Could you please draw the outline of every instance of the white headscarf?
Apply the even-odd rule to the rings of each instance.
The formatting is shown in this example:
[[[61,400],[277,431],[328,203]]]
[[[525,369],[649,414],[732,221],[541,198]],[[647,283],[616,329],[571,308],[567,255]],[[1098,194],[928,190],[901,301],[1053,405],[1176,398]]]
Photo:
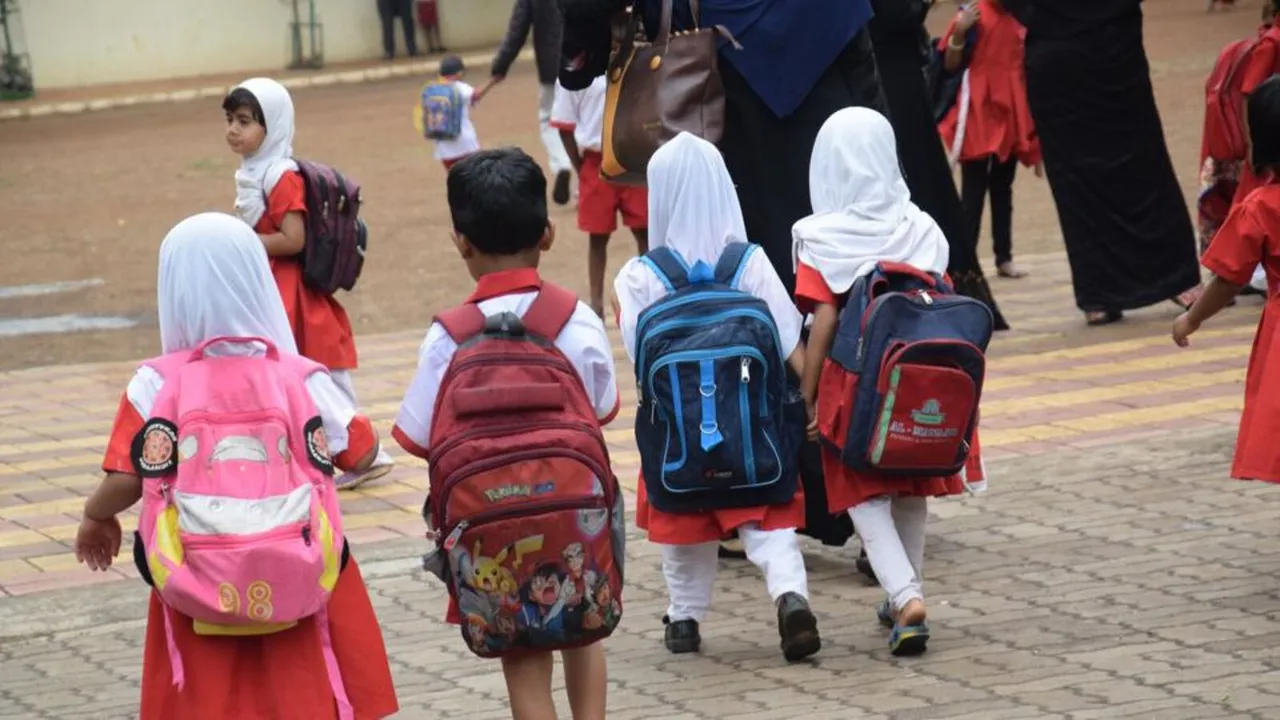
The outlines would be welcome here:
[[[700,260],[714,268],[725,246],[732,242],[748,242],[741,209],[735,189],[719,150],[712,144],[691,134],[682,132],[654,153],[647,167],[650,248],[668,247],[678,253],[691,266]]]
[[[212,337],[261,337],[272,341],[281,352],[297,353],[296,345],[280,294],[272,275],[264,246],[249,226],[232,216],[221,213],[202,213],[183,220],[169,232],[161,245],[158,284],[158,306],[162,349],[165,354],[195,348]]]
[[[913,204],[899,165],[893,128],[884,116],[867,108],[847,108],[832,115],[819,131],[811,157],[809,180],[813,214],[793,225],[793,260],[816,269],[835,295],[846,293],[857,279],[871,272],[879,261],[904,262],[926,271],[945,272],[950,251],[947,240],[933,219]]]
[[[237,86],[253,94],[262,109],[266,130],[266,135],[259,149],[243,160],[235,175],[237,194],[235,208],[240,217],[252,227],[265,215],[267,197],[285,172],[296,170],[298,165],[293,161],[293,141],[295,130],[294,107],[288,90],[278,82],[267,78],[253,78]]]

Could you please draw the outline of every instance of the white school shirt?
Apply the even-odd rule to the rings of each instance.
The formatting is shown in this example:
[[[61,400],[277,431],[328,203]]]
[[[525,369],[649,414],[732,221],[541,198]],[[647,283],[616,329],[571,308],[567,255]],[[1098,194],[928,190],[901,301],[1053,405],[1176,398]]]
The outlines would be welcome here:
[[[348,428],[358,411],[349,397],[341,391],[328,372],[320,370],[307,377],[305,385],[321,416],[331,457],[335,457],[347,450],[349,442]],[[164,384],[164,378],[154,369],[145,365],[139,367],[127,386],[126,393],[130,403],[144,421],[151,417],[155,402]],[[234,343],[226,342],[212,345],[208,350],[209,355],[261,355],[265,352],[261,346],[253,343]]]
[[[555,89],[555,97],[551,114],[550,124],[557,129],[573,131],[575,140],[580,151],[600,152],[602,147],[602,132],[603,128],[607,81],[605,75],[600,75],[585,89],[578,91],[568,91],[557,81]]]
[[[577,371],[601,425],[611,421],[619,409],[620,399],[611,345],[600,317],[579,300],[573,315],[554,342]],[[419,364],[396,419],[395,428],[420,449],[429,450],[431,427],[439,387],[458,346],[439,323],[432,323],[419,350]],[[477,306],[487,316],[509,311],[523,316],[537,296],[536,290],[500,295],[480,301]]]
[[[752,246],[737,285],[738,289],[761,299],[766,303],[778,328],[780,347],[784,358],[789,357],[799,344],[803,319],[763,250],[757,246]],[[618,297],[620,313],[619,320],[624,347],[629,357],[635,362],[636,329],[639,315],[651,305],[669,294],[668,288],[648,264],[638,256],[626,262],[615,280],[615,291]]]
[[[481,148],[476,129],[471,118],[471,110],[475,89],[470,85],[461,81],[454,81],[454,87],[459,93],[463,102],[461,114],[461,131],[457,138],[448,140],[437,140],[435,148],[435,158],[442,161],[459,159],[480,150]]]

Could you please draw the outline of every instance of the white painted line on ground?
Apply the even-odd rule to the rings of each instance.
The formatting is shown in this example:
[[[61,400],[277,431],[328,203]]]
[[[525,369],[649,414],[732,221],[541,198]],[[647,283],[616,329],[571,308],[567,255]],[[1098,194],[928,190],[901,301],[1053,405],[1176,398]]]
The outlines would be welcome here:
[[[91,287],[97,287],[105,284],[105,280],[97,278],[83,280],[63,281],[39,284],[8,286],[0,286],[0,300],[15,298],[39,296],[69,292]]]
[[[118,316],[90,316],[70,314],[66,315],[26,318],[0,319],[0,337],[14,337],[39,334],[59,334],[75,332],[120,330],[134,327],[140,324],[140,320]]]

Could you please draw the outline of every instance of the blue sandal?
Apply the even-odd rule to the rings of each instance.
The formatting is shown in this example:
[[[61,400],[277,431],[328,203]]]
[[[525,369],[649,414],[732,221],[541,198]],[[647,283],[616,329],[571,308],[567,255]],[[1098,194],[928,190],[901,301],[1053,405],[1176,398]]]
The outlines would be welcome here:
[[[892,655],[900,657],[912,657],[921,655],[926,651],[930,633],[927,625],[922,623],[918,625],[900,626],[894,626],[889,641],[889,647]]]
[[[876,613],[879,623],[885,628],[890,629],[894,627],[895,623],[892,613],[889,599],[886,598],[877,609]]]

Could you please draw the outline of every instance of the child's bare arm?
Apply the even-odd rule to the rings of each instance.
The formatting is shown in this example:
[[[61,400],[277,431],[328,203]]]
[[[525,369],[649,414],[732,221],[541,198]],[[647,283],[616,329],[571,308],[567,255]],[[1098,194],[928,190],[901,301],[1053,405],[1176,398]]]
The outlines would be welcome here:
[[[491,77],[489,81],[475,90],[472,95],[470,103],[473,106],[479,103],[502,79],[498,77]]]
[[[796,347],[787,359],[787,363],[799,378],[803,380],[806,363],[806,355],[807,351],[805,343],[802,340]]]
[[[306,235],[305,219],[301,212],[291,212],[286,214],[281,224],[280,233],[264,234],[259,235],[269,257],[289,257],[301,253],[305,245]]]
[[[580,173],[582,164],[581,156],[573,130],[561,129],[559,133],[566,152],[576,173]]]
[[[811,406],[815,404],[821,374],[825,359],[833,343],[838,321],[838,313],[834,305],[823,303],[816,306],[807,344],[801,386],[801,391],[807,404]]]
[[[104,480],[86,502],[84,512],[85,516],[93,520],[101,521],[110,519],[130,508],[142,497],[142,481],[138,476],[122,473],[108,473]]]

